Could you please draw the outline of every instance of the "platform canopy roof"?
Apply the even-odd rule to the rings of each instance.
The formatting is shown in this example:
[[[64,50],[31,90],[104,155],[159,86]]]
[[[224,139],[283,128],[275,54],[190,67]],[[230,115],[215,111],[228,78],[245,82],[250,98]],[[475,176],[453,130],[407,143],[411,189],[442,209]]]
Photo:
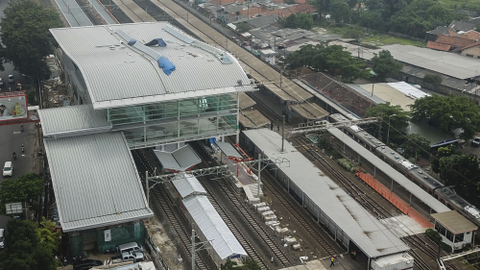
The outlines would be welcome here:
[[[77,105],[73,106],[68,106],[55,108],[51,108],[38,110],[39,117],[42,124],[42,131],[44,136],[53,136],[57,138],[82,135],[86,134],[101,133],[109,131],[112,127],[107,120],[106,111],[95,111],[91,105]]]
[[[162,164],[163,168],[172,171],[185,171],[198,164],[202,162],[201,158],[198,155],[191,147],[192,146],[188,145],[188,144],[172,152],[168,152],[157,150],[153,150],[156,156]]]
[[[479,228],[455,210],[439,213],[431,214],[434,219],[448,230],[454,234],[458,234],[468,232],[475,231]]]
[[[233,146],[231,143],[216,141],[215,143],[220,149],[227,157],[231,157],[235,158],[242,159],[243,157]]]
[[[206,196],[200,195],[188,197],[182,201],[188,211],[206,239],[205,240],[209,241],[212,247],[222,260],[240,255],[241,256],[247,256],[246,252],[212,205]]]
[[[183,174],[176,176],[172,181],[172,183],[175,187],[179,193],[182,198],[183,199],[192,194],[207,194],[207,192],[200,183],[193,175],[189,174]]]
[[[85,84],[94,109],[102,109],[162,102],[183,99],[250,91],[254,91],[254,86],[236,59],[227,52],[197,40],[166,22],[150,22],[142,23],[107,25],[50,29],[52,34],[64,52],[75,65]]]
[[[132,156],[122,132],[115,132],[57,139],[49,138],[44,138],[44,142],[50,170],[59,216],[60,223],[64,232],[79,231],[124,223],[152,217],[154,213],[148,206],[141,182]]]
[[[410,248],[364,208],[352,197],[314,165],[314,164],[287,141],[284,144],[284,152],[281,151],[282,145],[282,136],[268,129],[257,129],[243,132],[250,141],[267,157],[271,159],[281,159],[285,158],[289,161],[289,165],[279,165],[279,168],[287,178],[301,190],[304,195],[298,194],[313,204],[318,206],[333,223],[338,226],[338,230],[344,232],[368,257],[375,258],[404,252],[409,250]]]

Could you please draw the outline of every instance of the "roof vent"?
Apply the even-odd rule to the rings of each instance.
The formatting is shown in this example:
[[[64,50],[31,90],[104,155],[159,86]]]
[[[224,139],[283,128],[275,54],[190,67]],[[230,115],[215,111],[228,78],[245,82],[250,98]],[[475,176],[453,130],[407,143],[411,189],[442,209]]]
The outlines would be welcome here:
[[[240,86],[242,86],[242,81],[240,78],[238,81],[237,79],[237,84]]]

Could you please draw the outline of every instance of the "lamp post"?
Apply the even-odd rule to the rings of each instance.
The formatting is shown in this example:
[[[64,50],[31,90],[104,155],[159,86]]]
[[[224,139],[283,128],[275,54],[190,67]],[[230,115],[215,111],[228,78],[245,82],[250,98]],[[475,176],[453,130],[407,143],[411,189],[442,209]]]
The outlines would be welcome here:
[[[390,123],[391,117],[394,117],[398,115],[395,114],[391,114],[393,115],[389,115],[388,119],[389,119],[388,123],[387,138],[387,146],[389,142],[389,135],[390,127]]]

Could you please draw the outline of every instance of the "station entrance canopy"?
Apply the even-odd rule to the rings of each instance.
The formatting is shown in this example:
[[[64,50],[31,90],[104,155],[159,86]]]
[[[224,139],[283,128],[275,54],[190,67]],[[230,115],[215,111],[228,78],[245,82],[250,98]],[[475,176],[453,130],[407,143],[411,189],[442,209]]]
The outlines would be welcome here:
[[[178,149],[172,152],[168,152],[156,150],[154,152],[156,156],[162,164],[164,169],[175,172],[185,171],[189,170],[202,161],[195,151],[189,145],[185,145],[185,146]]]

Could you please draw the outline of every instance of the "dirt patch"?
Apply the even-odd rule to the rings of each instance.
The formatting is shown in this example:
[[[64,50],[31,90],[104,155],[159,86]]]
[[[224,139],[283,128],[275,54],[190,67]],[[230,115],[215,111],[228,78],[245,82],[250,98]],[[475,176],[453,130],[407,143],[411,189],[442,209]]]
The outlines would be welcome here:
[[[163,226],[157,218],[154,217],[144,221],[144,224],[149,234],[156,246],[160,249],[160,253],[163,259],[170,269],[175,270],[181,270],[185,269],[180,255],[179,254],[175,245],[168,236]]]

